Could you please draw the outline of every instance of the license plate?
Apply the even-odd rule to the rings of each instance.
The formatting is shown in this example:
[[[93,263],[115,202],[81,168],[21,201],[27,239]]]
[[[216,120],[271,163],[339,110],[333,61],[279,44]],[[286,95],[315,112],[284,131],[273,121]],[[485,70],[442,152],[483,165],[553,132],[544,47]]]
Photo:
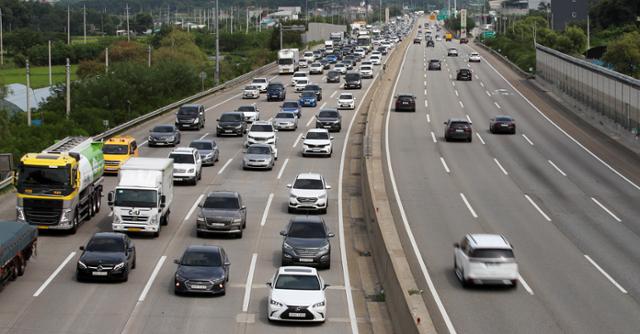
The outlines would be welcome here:
[[[329,129],[333,126],[329,125],[325,125],[324,127],[325,129]]]
[[[95,276],[106,276],[109,274],[106,272],[92,272],[92,275]]]
[[[402,102],[403,105],[407,105],[410,103],[406,102]]]
[[[300,262],[313,262],[313,259],[311,258],[300,258]]]
[[[234,131],[230,130],[226,130],[223,132],[227,133],[231,133]]]
[[[143,229],[139,228],[127,228],[127,231],[132,232],[139,232],[143,231]]]
[[[223,223],[210,223],[209,225],[213,227],[222,227],[226,225]]]
[[[508,127],[508,124],[501,124],[501,127]]]
[[[293,318],[293,317],[298,318],[304,318],[306,316],[305,313],[289,313],[289,316]]]
[[[49,229],[49,226],[44,226],[40,225],[36,227],[39,229]]]
[[[205,285],[190,285],[191,289],[203,290],[207,288]]]
[[[464,130],[458,129],[457,128],[456,133],[460,133],[464,132]]]

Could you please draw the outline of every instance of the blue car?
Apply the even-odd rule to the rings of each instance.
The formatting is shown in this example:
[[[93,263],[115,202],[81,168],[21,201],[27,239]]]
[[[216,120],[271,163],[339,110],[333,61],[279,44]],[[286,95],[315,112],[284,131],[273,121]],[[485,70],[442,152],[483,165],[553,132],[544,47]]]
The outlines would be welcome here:
[[[300,105],[298,101],[284,101],[281,107],[281,112],[292,112],[296,114],[298,118],[299,119],[300,119],[302,115],[301,110],[302,112]]]
[[[326,60],[333,64],[335,64],[337,62],[338,58],[336,55],[330,54],[325,57]]]
[[[313,91],[303,91],[301,95],[299,100],[299,104],[303,107],[316,107],[317,105],[317,96],[315,92]]]

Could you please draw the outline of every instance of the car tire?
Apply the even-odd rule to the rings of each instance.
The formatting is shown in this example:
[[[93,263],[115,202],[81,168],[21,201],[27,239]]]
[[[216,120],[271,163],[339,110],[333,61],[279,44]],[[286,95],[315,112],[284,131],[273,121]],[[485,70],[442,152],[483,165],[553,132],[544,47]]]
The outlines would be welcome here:
[[[134,260],[133,258],[131,269],[135,269],[136,267],[136,263],[137,257],[138,256],[134,255]]]
[[[471,143],[473,141],[473,137],[471,135],[467,140],[467,142]]]
[[[242,228],[238,234],[237,232],[237,238],[240,239],[243,237],[243,231]]]
[[[490,125],[489,132],[492,134],[494,134],[494,128],[491,126]]]
[[[318,212],[321,214],[327,214],[327,212],[328,208],[326,207],[322,209]]]
[[[516,133],[516,129],[514,128],[511,133],[513,135],[517,134]]]
[[[295,213],[296,213],[296,209],[291,207],[288,207],[288,213],[292,214]]]
[[[69,234],[73,235],[76,234],[78,228],[79,222],[79,218],[77,212],[74,215],[74,217],[72,223],[72,228],[69,230]]]
[[[200,231],[196,231],[196,236],[199,238],[204,238],[205,236],[205,234],[204,233]]]
[[[152,235],[153,238],[158,238],[159,236],[159,231],[155,231],[157,232],[153,232]]]
[[[331,266],[331,262],[329,260],[329,262],[322,266],[322,269],[326,270],[330,270]]]
[[[19,259],[15,260],[19,263],[16,264],[17,270],[17,275],[19,276],[23,276],[26,270],[26,260]]]
[[[129,271],[127,268],[127,270],[123,276],[123,277],[121,281],[123,282],[127,282],[128,280]]]

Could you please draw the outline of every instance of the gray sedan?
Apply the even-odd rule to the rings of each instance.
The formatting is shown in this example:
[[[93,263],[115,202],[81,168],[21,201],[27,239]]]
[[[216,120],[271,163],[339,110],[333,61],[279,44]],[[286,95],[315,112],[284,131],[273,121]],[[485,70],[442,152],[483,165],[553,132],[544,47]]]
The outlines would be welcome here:
[[[273,118],[273,125],[276,129],[281,130],[296,130],[298,126],[298,118],[295,113],[291,112],[280,112]]]
[[[271,170],[275,163],[275,153],[272,146],[267,144],[251,144],[245,152],[242,165],[243,169],[266,169]]]
[[[208,165],[213,166],[219,159],[219,149],[215,141],[210,139],[203,139],[201,140],[194,140],[190,143],[189,147],[196,148],[202,160],[203,165]]]

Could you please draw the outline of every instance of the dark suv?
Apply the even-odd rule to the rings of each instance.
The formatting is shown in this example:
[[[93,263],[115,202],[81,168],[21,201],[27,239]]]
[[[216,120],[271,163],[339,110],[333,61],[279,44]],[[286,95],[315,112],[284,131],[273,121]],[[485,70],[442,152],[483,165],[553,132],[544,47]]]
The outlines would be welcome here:
[[[415,96],[411,95],[405,95],[398,95],[396,99],[395,108],[396,111],[411,111],[415,112],[416,108],[415,101]]]
[[[324,109],[320,110],[316,116],[316,122],[315,124],[316,128],[324,128],[330,131],[335,131],[339,132],[341,129],[341,120],[342,118],[338,110],[334,109]]]
[[[458,70],[456,78],[459,81],[472,81],[472,74],[471,70],[463,68]]]
[[[282,245],[282,266],[298,264],[299,265],[309,265],[321,267],[329,270],[331,262],[331,247],[329,239],[335,236],[329,231],[324,221],[321,217],[315,216],[297,216],[292,218],[286,228],[279,233],[284,237]]]
[[[197,218],[196,225],[197,236],[202,237],[208,233],[219,233],[236,234],[240,239],[246,226],[246,208],[243,202],[242,197],[239,193],[228,191],[216,191],[209,193],[202,203],[199,204],[200,211]]]
[[[465,119],[458,119],[450,118],[448,121],[444,122],[445,127],[444,132],[445,141],[458,140],[465,140],[468,142],[472,142],[472,131],[471,122]]]
[[[339,83],[341,78],[340,72],[333,70],[332,70],[328,72],[326,78],[327,83]]]
[[[345,81],[344,88],[347,89],[353,88],[357,89],[361,89],[362,88],[361,79],[361,75],[358,73],[350,72],[352,73],[347,73],[345,76]]]
[[[224,112],[217,120],[218,124],[217,125],[216,132],[217,136],[230,135],[243,136],[246,131],[246,124],[244,114],[240,112]]]
[[[270,83],[267,87],[267,101],[281,101],[285,100],[286,96],[286,91],[285,87],[282,83],[276,82],[274,83]]]
[[[205,109],[203,105],[199,104],[187,104],[180,107],[177,113],[176,118],[175,125],[181,130],[185,128],[200,129],[204,128],[205,124]]]
[[[433,40],[429,39],[428,41],[427,39],[426,46],[427,47],[435,47],[435,44]]]
[[[441,69],[441,64],[440,60],[434,59],[430,59],[432,60],[429,60],[428,70],[436,70],[440,71]]]

